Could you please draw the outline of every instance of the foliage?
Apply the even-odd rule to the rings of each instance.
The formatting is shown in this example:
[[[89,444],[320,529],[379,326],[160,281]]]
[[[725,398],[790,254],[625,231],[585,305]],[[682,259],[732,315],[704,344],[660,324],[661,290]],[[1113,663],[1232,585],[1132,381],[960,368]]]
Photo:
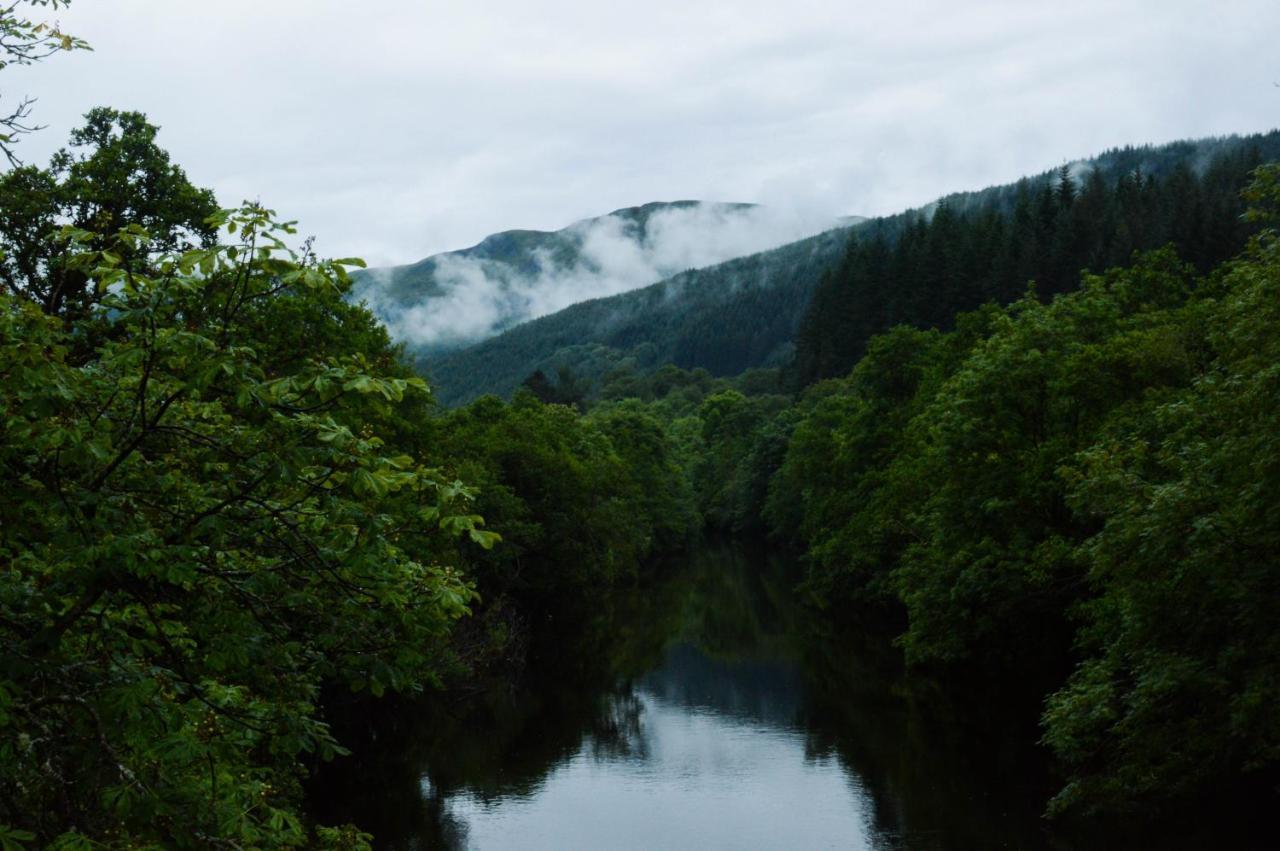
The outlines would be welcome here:
[[[141,841],[186,847],[224,842],[262,846],[355,842],[358,835],[331,831],[310,834],[296,815],[298,757],[307,752],[326,758],[341,752],[318,713],[318,689],[328,681],[374,692],[418,689],[440,670],[451,623],[466,613],[473,594],[460,573],[437,559],[457,533],[492,544],[468,506],[472,492],[384,440],[380,432],[406,395],[424,392],[423,382],[378,370],[377,336],[368,349],[307,356],[263,332],[302,310],[335,331],[355,309],[342,300],[350,261],[324,262],[286,247],[291,229],[255,206],[218,218],[236,238],[229,243],[154,257],[147,232],[130,224],[100,251],[101,237],[70,227],[68,263],[104,294],[91,316],[65,324],[19,296],[0,295],[0,343],[5,391],[0,417],[0,460],[8,487],[0,506],[0,820],[45,842],[81,835],[109,846]],[[86,323],[106,325],[105,340],[84,363],[68,359]],[[147,257],[145,274],[123,258]]]
[[[588,421],[606,435],[625,468],[635,492],[630,500],[639,513],[639,521],[652,532],[653,550],[667,552],[678,549],[689,540],[691,533],[699,527],[700,521],[686,467],[687,462],[666,426],[641,404],[633,400],[595,409]]]
[[[989,337],[976,346],[909,426],[911,447],[889,477],[913,479],[925,490],[909,515],[912,539],[896,569],[894,583],[911,620],[904,642],[909,660],[948,659],[1053,653],[1055,640],[1065,642],[1062,615],[1081,592],[1082,567],[1074,546],[1088,529],[1069,511],[1057,469],[1087,444],[1110,411],[1158,387],[1185,381],[1193,364],[1166,309],[1186,299],[1192,275],[1169,251],[1145,258],[1137,267],[1086,280],[1082,291],[1044,305],[1032,298],[1020,301],[994,323]]]
[[[702,450],[693,470],[699,505],[708,524],[724,529],[743,531],[755,525],[763,507],[769,479],[780,462],[788,428],[786,421],[774,418],[789,405],[786,397],[774,396],[747,397],[734,388],[707,396],[697,410]]]
[[[85,41],[62,30],[57,23],[33,20],[25,16],[22,6],[46,7],[56,11],[69,5],[69,0],[11,0],[0,8],[0,71],[11,65],[30,65],[50,57],[57,53],[90,49]],[[14,150],[21,136],[39,129],[29,122],[36,99],[23,96],[6,115],[0,115],[0,149],[12,167],[22,165]]]
[[[472,565],[485,596],[511,595],[531,607],[554,607],[636,573],[644,556],[682,541],[695,522],[671,442],[658,421],[627,405],[585,416],[569,406],[543,403],[526,390],[508,404],[489,396],[434,420],[429,426],[432,444],[466,480],[481,488],[477,508],[503,537],[503,543]]]
[[[1210,358],[1186,387],[1149,397],[1144,404],[1111,421],[1099,437],[1067,470],[1072,506],[1101,526],[1082,548],[1090,566],[1088,579],[1097,596],[1086,605],[1080,643],[1086,658],[1065,687],[1052,696],[1045,714],[1045,739],[1072,769],[1073,779],[1054,801],[1054,809],[1144,807],[1196,792],[1226,778],[1262,773],[1280,763],[1280,630],[1280,576],[1276,561],[1280,548],[1280,366],[1280,241],[1269,233],[1226,272],[1219,295],[1200,304],[1189,320]],[[1258,195],[1277,190],[1275,168],[1260,174]]]
[[[802,403],[803,410],[769,490],[764,514],[780,537],[808,543],[809,589],[822,601],[838,598],[871,602],[885,598],[884,576],[905,545],[904,509],[910,507],[897,482],[891,487],[886,469],[903,449],[905,427],[929,395],[921,386],[937,369],[942,346],[938,333],[900,327],[872,341],[869,352],[846,380],[815,386]]]
[[[0,280],[8,291],[36,301],[47,313],[82,316],[103,297],[102,280],[91,286],[85,271],[70,263],[68,252],[114,250],[120,265],[136,272],[154,274],[156,270],[147,268],[148,258],[112,236],[128,224],[146,229],[149,249],[173,252],[212,244],[213,232],[207,220],[218,209],[211,191],[192,186],[184,173],[155,142],[158,129],[141,114],[97,107],[85,115],[85,124],[71,133],[71,150],[64,149],[55,154],[47,171],[28,166],[12,170],[0,179]],[[54,238],[58,228],[66,223],[88,235],[82,243],[71,244]]]

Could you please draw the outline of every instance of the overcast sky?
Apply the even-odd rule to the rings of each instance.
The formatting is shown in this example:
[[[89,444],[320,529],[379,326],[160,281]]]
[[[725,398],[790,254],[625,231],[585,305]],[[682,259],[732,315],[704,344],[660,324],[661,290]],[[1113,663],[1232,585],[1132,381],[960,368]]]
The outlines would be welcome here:
[[[90,40],[96,52],[56,58],[33,69],[5,69],[0,93],[39,95],[37,118],[49,128],[21,145],[26,160],[43,163],[85,110],[98,104],[140,110],[162,127],[160,140],[196,183],[214,188],[223,204],[259,198],[317,236],[322,254],[359,254],[376,264],[409,262],[512,227],[552,229],[626,205],[682,198],[760,202],[840,214],[887,214],[949,192],[1005,181],[1117,145],[1270,129],[1280,124],[1278,0],[1036,2],[656,0],[632,3],[573,0],[346,0],[77,0],[59,15],[64,28]]]

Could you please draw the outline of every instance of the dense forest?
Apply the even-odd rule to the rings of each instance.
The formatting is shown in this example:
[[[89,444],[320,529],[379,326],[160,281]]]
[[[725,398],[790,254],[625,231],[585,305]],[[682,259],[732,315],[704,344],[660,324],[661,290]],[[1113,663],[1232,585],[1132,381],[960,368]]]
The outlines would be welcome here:
[[[821,273],[842,256],[849,228],[840,228],[778,248],[700,270],[689,270],[657,284],[606,298],[584,301],[556,313],[524,323],[490,339],[455,352],[421,358],[418,366],[432,381],[443,404],[460,404],[487,393],[509,396],[533,369],[555,372],[565,365],[584,378],[597,378],[614,369],[628,367],[647,373],[670,362],[686,368],[705,368],[719,375],[733,375],[751,367],[772,366],[787,362],[798,324]]]
[[[1280,254],[1280,136],[1111,152],[1083,174],[1064,169],[1014,187],[945,200],[933,210],[823,235],[769,260],[814,283],[813,301],[767,302],[725,320],[750,327],[753,311],[775,312],[778,326],[721,353],[684,351],[717,300],[690,312],[688,334],[624,340],[652,348],[648,360],[601,357],[591,372],[528,355],[510,401],[490,395],[447,410],[371,313],[351,299],[353,258],[329,260],[259,203],[226,210],[170,160],[146,115],[100,107],[45,167],[15,164],[0,176],[0,702],[0,847],[368,847],[362,826],[320,824],[304,811],[304,783],[317,764],[349,753],[330,726],[332,706],[391,695],[464,694],[481,679],[517,680],[530,633],[546,622],[571,635],[608,587],[645,583],[659,555],[689,548],[707,530],[774,541],[801,554],[806,615],[841,632],[874,623],[908,666],[962,689],[1009,682],[1031,689],[1059,781],[1048,818],[1158,820],[1225,788],[1274,807],[1280,759]],[[33,59],[82,44],[10,11],[0,14],[5,49]],[[776,350],[799,327],[794,359]]]
[[[1207,152],[1192,145],[1174,145],[1127,159],[1122,169],[1113,162],[1086,168],[1083,178],[1064,165],[1053,180],[1017,183],[1011,209],[993,203],[964,212],[944,198],[931,213],[908,223],[878,221],[859,231],[841,262],[825,275],[812,300],[797,338],[796,377],[801,385],[846,373],[863,355],[868,339],[899,324],[948,329],[957,315],[989,302],[1004,304],[1017,300],[1031,281],[1043,298],[1076,289],[1081,270],[1100,271],[1126,263],[1134,252],[1175,244],[1181,256],[1202,272],[1241,250],[1248,233],[1241,194],[1254,167],[1280,156],[1280,136],[1273,134],[1225,144]]]
[[[1075,287],[1082,269],[1097,271],[1127,261],[1131,253],[1175,242],[1200,269],[1240,251],[1247,231],[1238,222],[1241,192],[1253,166],[1280,157],[1280,133],[1117,149],[1007,185],[949,195],[924,208],[853,224],[769,251],[686,272],[649,287],[577,304],[459,351],[420,358],[418,367],[430,378],[443,405],[462,404],[488,392],[508,396],[533,369],[553,374],[567,367],[581,380],[597,384],[612,370],[628,369],[644,375],[669,363],[731,377],[751,368],[792,367],[792,388],[848,371],[861,353],[867,337],[900,323],[945,327],[955,314],[990,301],[1005,304],[1021,296],[1032,279],[1046,296]]]

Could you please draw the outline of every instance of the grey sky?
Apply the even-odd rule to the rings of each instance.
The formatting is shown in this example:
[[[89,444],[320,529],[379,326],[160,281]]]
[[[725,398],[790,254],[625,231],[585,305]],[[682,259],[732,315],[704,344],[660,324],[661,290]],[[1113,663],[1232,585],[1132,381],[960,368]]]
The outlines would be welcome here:
[[[327,255],[360,254],[377,264],[408,262],[513,227],[551,229],[622,206],[681,198],[762,202],[839,213],[880,214],[927,201],[944,192],[1001,182],[1120,144],[1269,129],[1280,124],[1280,61],[1276,57],[1280,3],[1270,0],[961,3],[673,0],[618,3],[559,0],[452,0],[448,2],[292,0],[77,0],[59,16],[65,28],[90,40],[96,52],[58,58],[34,69],[7,69],[0,85],[7,98],[25,92],[40,96],[37,118],[50,127],[21,146],[26,160],[42,163],[86,109],[99,104],[144,111],[162,127],[161,142],[197,183],[213,187],[224,204],[255,196],[299,223]]]

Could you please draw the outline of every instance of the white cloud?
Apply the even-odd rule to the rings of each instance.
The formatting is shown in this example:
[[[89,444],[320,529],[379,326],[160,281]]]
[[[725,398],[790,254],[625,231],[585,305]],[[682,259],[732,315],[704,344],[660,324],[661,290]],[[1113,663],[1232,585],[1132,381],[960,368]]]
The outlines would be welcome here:
[[[570,228],[580,242],[578,253],[567,264],[544,249],[534,254],[536,272],[526,273],[506,264],[464,255],[448,254],[437,257],[434,279],[444,292],[419,303],[406,305],[386,298],[383,291],[389,279],[384,270],[374,270],[367,285],[357,293],[384,321],[395,338],[430,347],[446,347],[483,338],[516,323],[555,312],[579,301],[612,295],[654,283],[686,269],[700,268],[788,243],[834,226],[833,217],[818,208],[735,207],[719,203],[666,208],[650,215],[643,238],[638,238],[624,217],[611,215],[583,222]]]

